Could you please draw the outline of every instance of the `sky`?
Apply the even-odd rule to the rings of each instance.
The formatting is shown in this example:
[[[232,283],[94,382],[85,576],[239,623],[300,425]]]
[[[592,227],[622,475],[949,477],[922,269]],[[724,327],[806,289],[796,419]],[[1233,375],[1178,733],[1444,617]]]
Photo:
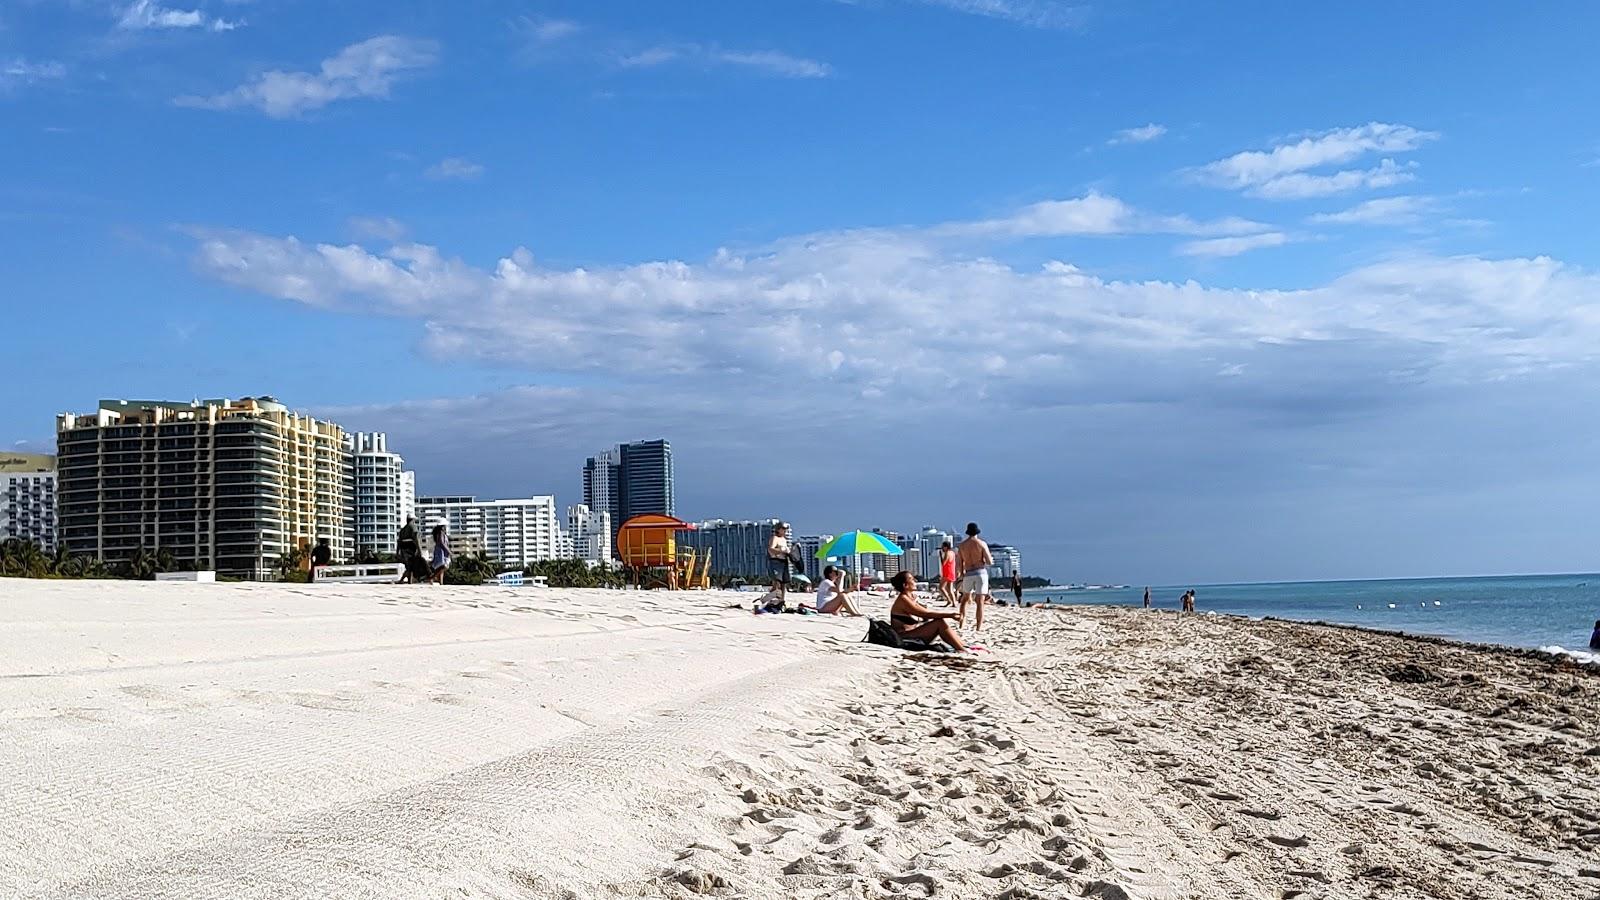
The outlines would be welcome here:
[[[800,533],[981,523],[987,538],[1020,547],[1026,571],[1064,581],[1160,584],[1593,570],[1600,284],[1593,210],[1600,207],[1595,4],[1556,1],[1531,13],[1480,2],[1292,4],[1014,0],[548,0],[6,0],[0,3],[0,308],[9,383],[0,396],[0,446],[49,451],[56,413],[92,410],[99,399],[270,395],[355,430],[386,430],[427,493],[579,498],[582,459],[618,441],[663,437],[673,442],[680,516],[788,519]]]

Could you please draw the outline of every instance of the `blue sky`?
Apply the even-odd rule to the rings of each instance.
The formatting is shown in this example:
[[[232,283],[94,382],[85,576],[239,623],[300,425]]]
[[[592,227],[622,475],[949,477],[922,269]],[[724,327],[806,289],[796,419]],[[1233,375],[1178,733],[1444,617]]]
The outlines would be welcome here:
[[[383,429],[416,466],[423,492],[576,495],[582,457],[615,441],[666,435],[678,454],[680,512],[690,516],[785,516],[803,532],[982,521],[988,535],[1023,547],[1027,568],[1059,579],[1174,582],[1593,569],[1594,357],[1600,322],[1592,210],[1600,199],[1600,126],[1594,114],[1596,7],[1562,2],[1519,16],[1494,3],[1328,4],[1055,3],[1048,0],[697,0],[691,3],[15,0],[0,7],[0,275],[11,382],[0,408],[0,442],[48,446],[54,415],[107,397],[271,394],[357,429]]]

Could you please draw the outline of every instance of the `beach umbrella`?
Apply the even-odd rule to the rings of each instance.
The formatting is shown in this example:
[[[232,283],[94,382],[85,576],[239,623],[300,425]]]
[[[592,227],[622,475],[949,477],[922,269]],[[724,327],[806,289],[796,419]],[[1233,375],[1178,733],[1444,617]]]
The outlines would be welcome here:
[[[827,543],[816,554],[816,558],[823,559],[864,554],[903,555],[903,549],[879,534],[857,530],[842,534]]]
[[[806,584],[811,584],[811,579],[805,574],[799,572],[791,573],[791,580],[797,581]]]

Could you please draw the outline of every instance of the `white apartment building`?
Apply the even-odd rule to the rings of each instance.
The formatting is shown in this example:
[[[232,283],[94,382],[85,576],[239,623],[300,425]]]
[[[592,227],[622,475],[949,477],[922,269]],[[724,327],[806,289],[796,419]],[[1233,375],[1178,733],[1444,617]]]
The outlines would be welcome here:
[[[444,524],[450,535],[475,535],[483,541],[484,553],[508,567],[521,567],[535,562],[563,558],[563,533],[557,516],[554,496],[545,495],[521,499],[479,500],[472,496],[420,497],[416,503],[419,533],[425,537],[435,525]]]
[[[937,578],[940,572],[939,550],[944,542],[949,541],[954,546],[955,541],[952,534],[930,526],[926,526],[910,537],[905,568],[909,569],[920,578],[927,579]]]
[[[830,534],[804,535],[793,537],[792,543],[801,559],[801,567],[806,575],[814,582],[821,578],[821,573],[827,564],[831,564],[817,558],[816,554],[830,541],[834,539],[834,535]]]
[[[354,473],[354,538],[356,554],[395,553],[397,533],[410,513],[414,500],[405,496],[408,479],[414,492],[414,474],[403,471],[403,458],[388,449],[386,434],[358,432],[347,437]]]
[[[994,564],[990,569],[991,579],[1009,579],[1012,574],[1022,574],[1020,551],[1016,548],[1008,545],[998,544],[990,544],[991,555],[994,559]]]
[[[18,539],[34,543],[46,553],[55,553],[57,544],[56,501],[56,458],[50,455],[7,452],[0,456],[0,540]]]
[[[609,563],[613,558],[613,534],[611,518],[608,511],[594,512],[585,503],[566,508],[566,545],[564,549],[571,557],[591,563]]]
[[[400,508],[402,521],[416,516],[416,500],[415,471],[402,471],[400,485]]]

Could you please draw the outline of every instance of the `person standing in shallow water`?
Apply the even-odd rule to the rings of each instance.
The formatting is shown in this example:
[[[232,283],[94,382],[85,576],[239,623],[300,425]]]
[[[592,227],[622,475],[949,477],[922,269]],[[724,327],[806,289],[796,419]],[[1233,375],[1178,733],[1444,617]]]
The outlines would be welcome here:
[[[1600,620],[1597,620],[1589,642],[1589,647],[1592,649],[1600,650]]]
[[[1019,573],[1013,571],[1010,587],[1015,597],[1017,606],[1022,606],[1023,588]]]
[[[1195,612],[1195,591],[1192,588],[1183,594],[1181,612],[1191,613]]]
[[[1143,607],[1148,610],[1151,606],[1151,592],[1148,586],[1144,589],[1143,600]]]

